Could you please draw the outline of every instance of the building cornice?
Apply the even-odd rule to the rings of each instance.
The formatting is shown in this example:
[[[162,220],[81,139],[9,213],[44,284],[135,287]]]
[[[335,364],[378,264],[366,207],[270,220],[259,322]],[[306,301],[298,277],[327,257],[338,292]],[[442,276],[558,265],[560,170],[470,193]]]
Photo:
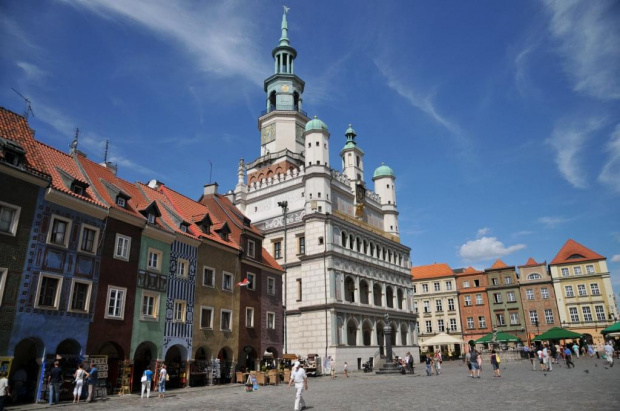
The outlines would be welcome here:
[[[36,173],[10,166],[0,162],[0,173],[3,173],[15,178],[22,180],[40,187],[46,187],[50,185],[50,180],[48,176],[41,174]]]
[[[143,234],[148,237],[165,243],[169,245],[173,243],[176,238],[175,234],[172,232],[165,231],[150,224],[147,224],[143,230]]]
[[[49,187],[45,194],[45,200],[90,216],[99,219],[104,219],[108,214],[108,209],[84,201],[73,197],[69,195],[53,189]]]
[[[109,210],[109,217],[126,223],[137,227],[144,228],[146,224],[146,219],[133,215],[127,213],[112,207]]]

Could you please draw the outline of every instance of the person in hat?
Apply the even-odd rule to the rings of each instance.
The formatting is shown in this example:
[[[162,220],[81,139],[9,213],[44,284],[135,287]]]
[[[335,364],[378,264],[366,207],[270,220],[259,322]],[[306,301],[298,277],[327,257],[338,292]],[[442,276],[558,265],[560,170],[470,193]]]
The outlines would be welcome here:
[[[308,383],[307,376],[305,370],[301,366],[299,361],[295,361],[293,367],[288,385],[289,389],[293,381],[296,389],[296,395],[294,409],[298,411],[302,410],[306,408],[302,395],[303,389],[308,390]]]

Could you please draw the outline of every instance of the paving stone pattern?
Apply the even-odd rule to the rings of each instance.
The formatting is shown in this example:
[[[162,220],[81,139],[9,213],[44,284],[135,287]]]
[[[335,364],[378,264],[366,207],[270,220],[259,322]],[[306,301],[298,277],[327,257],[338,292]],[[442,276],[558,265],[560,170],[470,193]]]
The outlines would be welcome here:
[[[604,360],[583,358],[575,360],[576,368],[567,369],[564,365],[553,365],[553,372],[532,371],[529,361],[501,364],[502,378],[495,378],[490,365],[486,359],[480,379],[469,378],[467,369],[462,362],[443,362],[441,376],[426,377],[422,364],[416,365],[416,375],[401,375],[383,376],[354,371],[349,378],[339,375],[334,381],[327,377],[309,378],[309,391],[303,392],[308,410],[400,410],[421,409],[425,411],[450,410],[502,411],[507,410],[581,410],[620,410],[620,360],[616,360],[615,367],[608,367]],[[165,399],[157,399],[157,392],[151,392],[151,399],[141,399],[139,395],[116,396],[90,404],[36,405],[9,407],[10,411],[61,408],[65,410],[124,410],[157,409],[178,411],[185,410],[221,410],[226,411],[293,410],[295,391],[293,387],[287,390],[286,385],[260,387],[258,392],[246,393],[242,384],[169,390]]]

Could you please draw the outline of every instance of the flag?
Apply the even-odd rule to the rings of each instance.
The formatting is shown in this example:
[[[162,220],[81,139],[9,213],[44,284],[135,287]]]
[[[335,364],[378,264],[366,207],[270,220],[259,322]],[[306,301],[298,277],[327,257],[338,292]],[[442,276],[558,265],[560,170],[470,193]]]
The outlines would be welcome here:
[[[251,283],[250,282],[248,278],[246,278],[240,282],[235,285],[238,286],[242,286],[240,287],[247,286]]]

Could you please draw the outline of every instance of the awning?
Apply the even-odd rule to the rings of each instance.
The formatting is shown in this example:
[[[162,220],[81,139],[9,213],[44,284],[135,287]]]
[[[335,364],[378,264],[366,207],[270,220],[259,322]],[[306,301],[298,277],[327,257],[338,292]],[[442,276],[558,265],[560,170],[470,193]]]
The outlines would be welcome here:
[[[615,333],[620,332],[620,321],[606,328],[601,331],[601,334],[606,335],[604,334]]]
[[[567,339],[581,338],[583,335],[563,328],[558,327],[554,327],[549,330],[535,337],[533,340],[534,341],[556,340]]]
[[[518,342],[522,341],[521,339],[513,335],[507,333],[501,332],[497,332],[496,342]],[[476,344],[483,343],[491,343],[493,339],[493,334],[492,332],[475,341]]]
[[[421,346],[436,346],[454,344],[464,344],[464,341],[458,338],[452,336],[445,333],[440,333],[420,343]]]

